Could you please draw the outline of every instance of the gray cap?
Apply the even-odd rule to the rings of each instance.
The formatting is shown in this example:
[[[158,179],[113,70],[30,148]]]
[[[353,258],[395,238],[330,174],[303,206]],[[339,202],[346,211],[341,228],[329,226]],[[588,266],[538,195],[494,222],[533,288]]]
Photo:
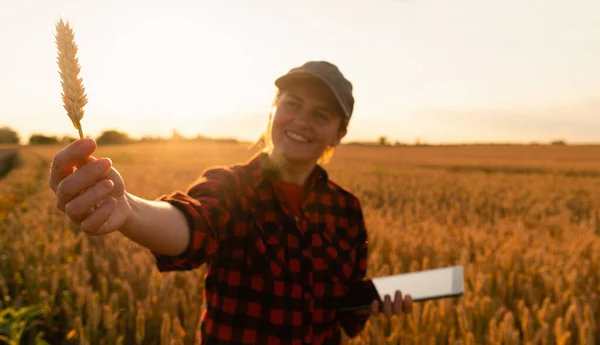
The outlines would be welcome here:
[[[345,116],[349,119],[352,114],[354,106],[353,87],[350,81],[347,80],[336,66],[326,61],[310,61],[301,66],[293,68],[286,74],[275,80],[275,85],[282,90],[290,82],[305,78],[315,78],[325,84],[331,91],[337,100],[341,109],[343,110]]]

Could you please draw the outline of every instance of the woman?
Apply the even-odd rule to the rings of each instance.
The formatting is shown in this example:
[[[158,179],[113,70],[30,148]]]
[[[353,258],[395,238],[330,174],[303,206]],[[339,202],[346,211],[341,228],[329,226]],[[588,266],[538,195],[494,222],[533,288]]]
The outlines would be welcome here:
[[[145,200],[125,191],[123,180],[107,158],[94,159],[95,142],[90,139],[78,140],[59,152],[54,159],[49,183],[57,196],[57,207],[64,212],[89,235],[104,235],[116,230],[148,249],[155,258],[159,271],[191,270],[207,263],[205,298],[207,307],[203,313],[199,333],[201,344],[339,344],[341,328],[352,338],[363,329],[368,314],[339,313],[337,309],[349,286],[365,277],[368,248],[368,237],[359,200],[351,193],[332,182],[320,164],[327,161],[346,133],[354,105],[352,85],[333,64],[323,61],[310,61],[274,81],[278,91],[274,100],[268,127],[262,138],[266,148],[244,164],[208,169],[185,192],[177,191],[154,200]],[[384,296],[383,311],[388,316],[410,311],[413,306],[409,295],[403,298],[399,290],[394,297]],[[380,312],[379,301],[373,301],[371,313]],[[77,164],[87,159],[87,165]]]

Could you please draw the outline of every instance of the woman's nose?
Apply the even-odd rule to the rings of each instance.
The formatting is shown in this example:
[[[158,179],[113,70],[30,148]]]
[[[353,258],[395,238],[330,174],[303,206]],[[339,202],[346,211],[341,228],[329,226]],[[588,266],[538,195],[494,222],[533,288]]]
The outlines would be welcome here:
[[[296,114],[294,118],[294,122],[298,125],[305,127],[310,127],[311,123],[310,121],[311,117],[311,114],[309,110],[304,109],[300,109]]]

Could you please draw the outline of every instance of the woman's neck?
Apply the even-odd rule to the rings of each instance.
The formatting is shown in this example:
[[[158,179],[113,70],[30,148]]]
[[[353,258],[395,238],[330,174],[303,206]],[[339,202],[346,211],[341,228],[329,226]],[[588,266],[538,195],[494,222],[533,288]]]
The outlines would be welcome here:
[[[280,179],[284,181],[300,185],[304,185],[306,181],[310,175],[316,165],[316,162],[305,162],[291,161],[287,159],[281,154],[272,153],[270,156],[271,160],[276,164],[278,171]]]

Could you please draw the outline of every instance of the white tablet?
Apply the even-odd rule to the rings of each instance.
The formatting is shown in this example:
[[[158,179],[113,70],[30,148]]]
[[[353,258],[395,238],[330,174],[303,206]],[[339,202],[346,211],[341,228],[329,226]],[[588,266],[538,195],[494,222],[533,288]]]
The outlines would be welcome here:
[[[464,291],[464,279],[463,266],[450,266],[452,267],[439,268],[402,274],[379,277],[363,281],[352,286],[339,309],[341,311],[352,311],[364,309],[369,309],[372,301],[375,300],[383,301],[386,295],[389,295],[393,301],[396,290],[400,290],[403,296],[410,294],[414,302],[424,301],[443,298],[449,298],[461,296]]]

